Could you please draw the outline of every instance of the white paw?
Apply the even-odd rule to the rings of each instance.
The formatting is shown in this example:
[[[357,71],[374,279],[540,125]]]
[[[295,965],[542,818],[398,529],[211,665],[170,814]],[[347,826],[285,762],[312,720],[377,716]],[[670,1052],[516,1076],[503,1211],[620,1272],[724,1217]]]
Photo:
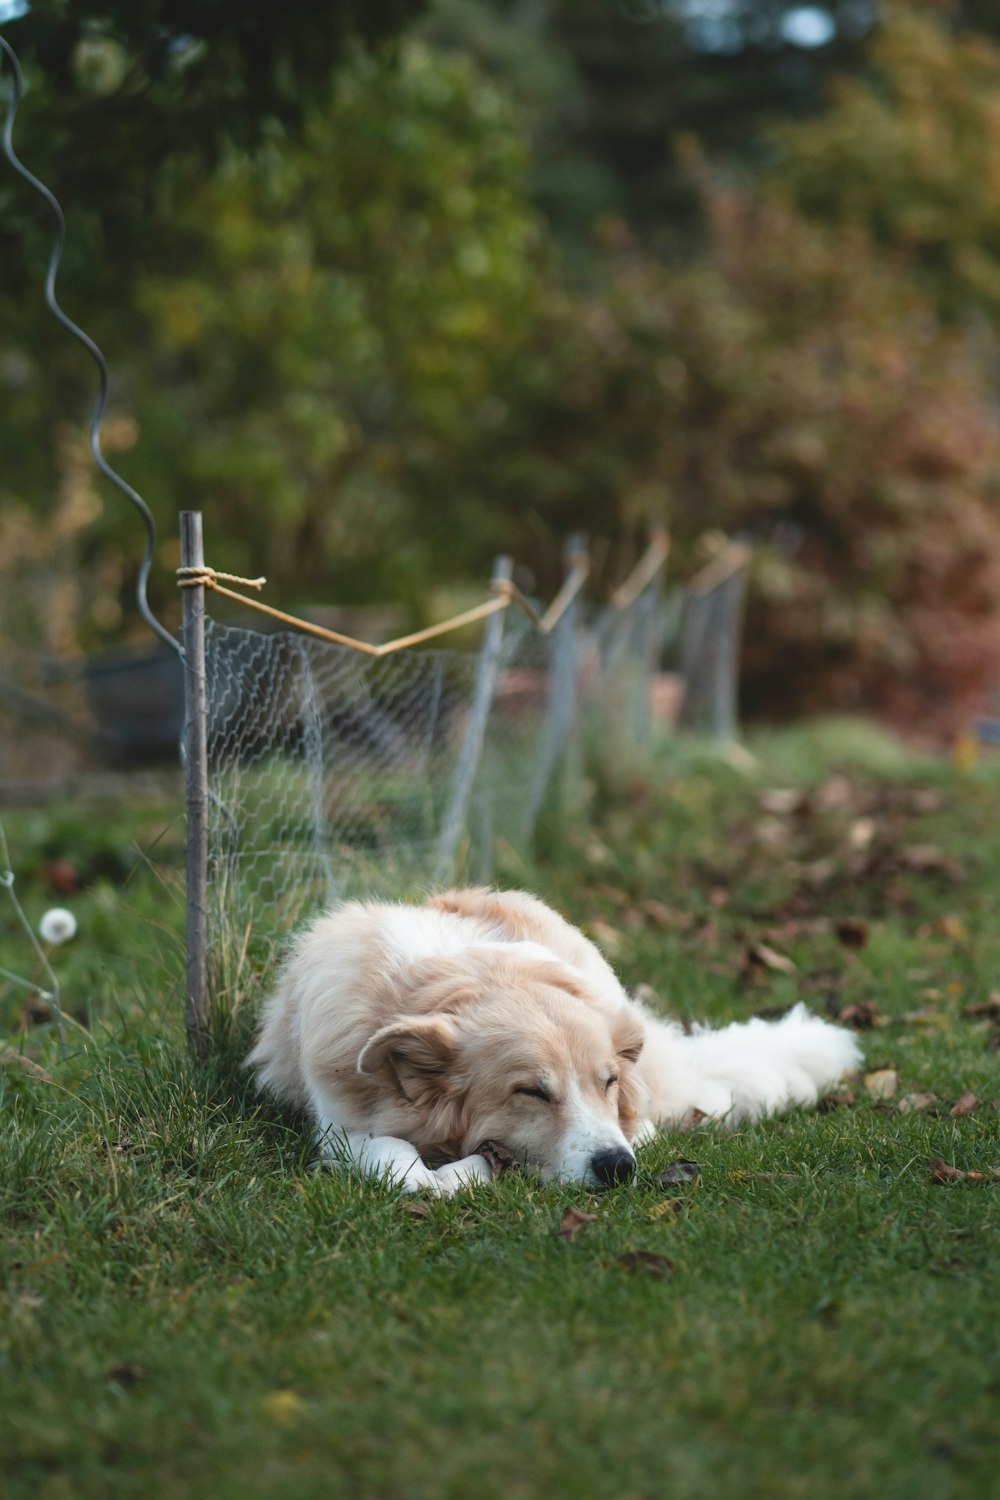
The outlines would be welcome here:
[[[426,1190],[435,1196],[446,1195],[441,1185],[439,1175],[421,1162],[417,1162],[408,1167],[404,1174],[388,1173],[388,1180],[391,1185],[407,1193],[415,1193]]]
[[[462,1188],[471,1186],[477,1182],[492,1180],[492,1171],[486,1159],[480,1155],[472,1155],[459,1161],[446,1164],[432,1174],[437,1179],[438,1190],[442,1196],[450,1196]]]
[[[656,1123],[651,1119],[647,1119],[640,1122],[631,1140],[632,1147],[638,1147],[644,1144],[654,1137],[657,1131]]]

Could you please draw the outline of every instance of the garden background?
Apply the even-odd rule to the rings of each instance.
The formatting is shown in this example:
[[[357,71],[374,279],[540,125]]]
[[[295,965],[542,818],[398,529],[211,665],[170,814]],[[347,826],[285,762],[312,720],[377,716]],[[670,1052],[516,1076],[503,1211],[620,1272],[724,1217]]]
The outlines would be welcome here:
[[[743,745],[672,734],[577,764],[572,818],[548,806],[531,849],[497,839],[495,878],[534,890],[580,924],[652,1006],[706,1021],[777,1015],[797,1000],[860,1034],[866,1066],[812,1112],[731,1131],[702,1120],[645,1148],[635,1182],[602,1195],[513,1175],[450,1201],[406,1200],[350,1176],[317,1172],[306,1124],[256,1096],[242,1066],[265,971],[239,934],[207,1064],[184,1047],[183,793],[176,764],[111,769],[90,731],[79,672],[152,644],[132,602],[142,540],[126,502],[96,480],[85,446],[94,372],[43,308],[50,227],[37,197],[0,169],[0,797],[8,847],[0,874],[0,1489],[14,1500],[96,1497],[574,1497],[695,1500],[720,1490],[752,1500],[978,1497],[991,1492],[1000,1442],[1000,900],[995,873],[1000,774],[968,726],[992,706],[1000,672],[1000,17],[994,4],[661,0],[358,0],[263,7],[244,0],[0,0],[0,25],[26,66],[17,150],[65,203],[70,224],[60,299],[108,353],[114,378],[104,446],[158,517],[150,599],[171,629],[179,625],[177,511],[204,512],[210,563],[269,580],[268,597],[297,611],[378,607],[382,633],[424,624],[482,598],[495,552],[511,552],[524,590],[551,599],[571,531],[591,538],[590,602],[603,604],[664,519],[673,538],[668,577],[687,578],[734,536],[752,548],[741,678]],[[61,1047],[50,997],[57,980],[66,1016]]]

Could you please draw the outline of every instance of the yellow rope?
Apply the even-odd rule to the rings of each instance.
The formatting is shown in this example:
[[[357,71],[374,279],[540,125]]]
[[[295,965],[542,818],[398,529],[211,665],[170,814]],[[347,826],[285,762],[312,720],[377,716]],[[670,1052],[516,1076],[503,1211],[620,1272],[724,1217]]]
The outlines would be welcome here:
[[[255,579],[251,579],[216,570],[205,566],[186,566],[176,569],[179,587],[203,586],[214,587],[217,580],[234,583],[246,588],[261,589],[266,583],[266,578],[262,576]]]
[[[590,571],[589,559],[585,553],[580,553],[576,558],[561,588],[542,617],[535,620],[536,627],[541,635],[551,633],[585,583]]]
[[[729,542],[720,554],[701,569],[687,584],[687,592],[699,597],[710,592],[746,566],[752,557],[752,550],[747,544],[739,542]]]
[[[653,535],[646,550],[630,574],[611,596],[610,602],[613,608],[619,611],[629,608],[660,571],[668,559],[670,551],[670,537],[665,528],[661,528]]]
[[[267,582],[265,578],[247,579],[206,567],[185,567],[177,570],[179,587],[204,587],[304,632],[332,643],[342,645],[373,657],[381,657],[435,638],[488,617],[515,603],[541,631],[544,622],[518,588],[510,581],[501,581],[491,585],[494,598],[438,624],[400,638],[378,645],[367,643],[292,615],[226,587],[220,580],[236,583],[243,587],[259,589]]]

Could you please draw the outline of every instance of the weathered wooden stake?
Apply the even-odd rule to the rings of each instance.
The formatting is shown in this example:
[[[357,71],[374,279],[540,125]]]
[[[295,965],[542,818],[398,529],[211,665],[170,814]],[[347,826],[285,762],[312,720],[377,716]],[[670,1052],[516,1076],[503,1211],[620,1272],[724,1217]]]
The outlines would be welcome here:
[[[208,773],[207,768],[205,635],[205,589],[201,584],[182,588],[185,695],[184,760],[187,827],[186,862],[186,1024],[188,1039],[200,1059],[206,1056],[209,1042],[206,955]],[[180,518],[181,561],[183,567],[204,567],[204,557],[201,512],[182,512]]]

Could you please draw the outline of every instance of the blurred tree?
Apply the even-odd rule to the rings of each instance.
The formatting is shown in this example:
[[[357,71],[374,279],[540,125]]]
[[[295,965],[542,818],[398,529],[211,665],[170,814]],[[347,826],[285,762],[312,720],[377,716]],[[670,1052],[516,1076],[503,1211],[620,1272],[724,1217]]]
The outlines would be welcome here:
[[[701,190],[711,228],[710,246],[698,267],[668,269],[640,251],[624,227],[606,226],[617,269],[608,296],[548,299],[540,331],[514,367],[493,443],[479,445],[467,491],[487,494],[528,557],[544,553],[549,529],[584,524],[596,537],[621,534],[668,503],[679,569],[691,565],[706,527],[749,534],[760,550],[746,640],[745,693],[751,711],[778,714],[839,708],[888,710],[909,724],[936,728],[979,703],[994,680],[1000,645],[1000,448],[989,369],[964,333],[941,328],[930,307],[860,229],[816,226],[772,192],[721,191],[704,173]]]
[[[507,104],[468,64],[408,43],[391,64],[360,56],[342,68],[335,98],[310,116],[301,143],[231,158],[211,181],[176,195],[169,212],[190,245],[186,270],[140,276],[135,303],[143,324],[130,374],[143,433],[130,470],[169,526],[182,505],[204,508],[210,549],[232,570],[272,571],[302,598],[370,600],[380,594],[422,605],[438,564],[460,577],[481,554],[481,537],[454,529],[452,454],[475,443],[495,406],[494,386],[534,322],[542,292],[543,234],[524,190],[525,145]]]
[[[950,5],[891,5],[871,48],[871,72],[837,81],[829,109],[813,121],[776,131],[782,178],[808,213],[831,222],[864,224],[888,253],[914,269],[940,309],[951,314],[982,309],[995,323],[1000,314],[1000,44],[956,25]]]

